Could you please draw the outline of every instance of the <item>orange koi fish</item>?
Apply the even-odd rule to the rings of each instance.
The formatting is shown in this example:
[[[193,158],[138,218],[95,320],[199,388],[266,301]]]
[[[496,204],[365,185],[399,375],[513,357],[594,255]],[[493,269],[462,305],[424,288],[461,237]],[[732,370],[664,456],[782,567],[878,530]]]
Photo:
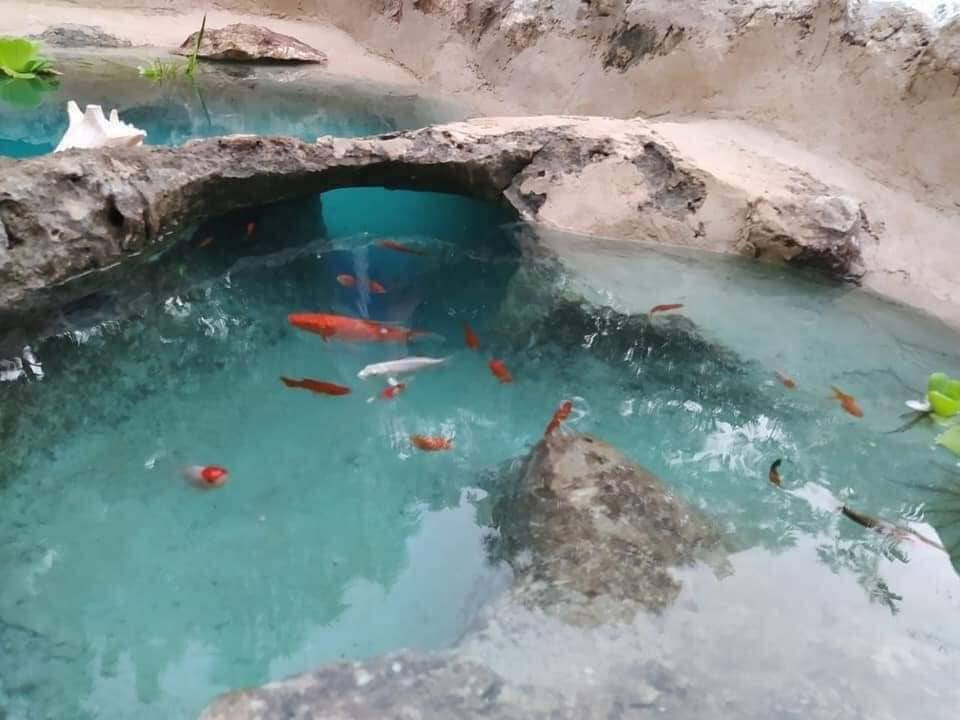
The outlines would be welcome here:
[[[791,378],[778,371],[775,371],[775,374],[785,387],[789,389],[795,389],[796,385],[795,381]]]
[[[489,367],[493,375],[499,379],[501,383],[512,383],[513,379],[511,374],[503,361],[496,359],[491,359],[489,362]]]
[[[245,225],[246,237],[248,238],[252,236],[256,228],[256,225],[254,221],[250,221]]]
[[[227,470],[218,466],[206,466],[192,465],[184,468],[183,473],[184,477],[197,487],[206,488],[216,488],[224,485],[229,474]]]
[[[844,411],[853,416],[859,418],[863,418],[863,412],[857,403],[854,397],[843,392],[836,387],[832,387],[833,395],[829,398],[839,400]]]
[[[768,478],[770,483],[778,487],[780,487],[783,482],[779,473],[779,468],[782,461],[779,457],[771,465],[768,474]]]
[[[663,304],[655,305],[648,313],[648,315],[652,315],[659,312],[663,312],[670,311],[683,308],[685,306],[683,304],[676,303],[672,304]]]
[[[317,394],[336,396],[341,396],[349,394],[351,392],[350,388],[327,382],[310,379],[295,380],[285,377],[280,377],[281,381],[287,388],[296,388],[305,389]]]
[[[567,400],[556,410],[544,433],[545,437],[553,433],[571,414],[573,407],[572,401]]]
[[[401,383],[386,386],[380,394],[380,398],[384,400],[390,400],[396,398],[400,393],[406,389],[406,384]]]
[[[479,349],[479,341],[477,336],[470,326],[471,325],[464,323],[464,337],[466,346],[470,349],[475,350]]]
[[[288,315],[288,322],[296,328],[320,335],[325,341],[334,338],[347,342],[383,342],[392,343],[407,342],[420,337],[434,336],[433,333],[386,325],[373,320],[321,313],[296,313]]]
[[[336,280],[340,285],[348,288],[352,288],[356,287],[356,281],[355,277],[349,274],[341,274],[336,276]],[[385,288],[380,283],[375,280],[370,280],[368,286],[370,290],[373,294],[385,294],[386,292]]]
[[[378,243],[380,247],[398,252],[420,256],[424,256],[428,254],[424,251],[415,249],[394,241],[385,240]]]
[[[446,450],[453,448],[453,442],[449,439],[444,437],[415,435],[411,435],[411,442],[417,449],[428,452],[432,452]]]

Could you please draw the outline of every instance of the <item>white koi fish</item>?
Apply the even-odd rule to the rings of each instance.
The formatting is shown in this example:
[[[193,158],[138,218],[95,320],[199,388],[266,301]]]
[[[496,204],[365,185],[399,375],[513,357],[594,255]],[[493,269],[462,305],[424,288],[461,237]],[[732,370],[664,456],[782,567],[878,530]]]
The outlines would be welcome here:
[[[361,379],[366,379],[372,377],[385,376],[391,380],[391,384],[395,384],[394,378],[410,374],[445,363],[451,358],[449,356],[444,358],[412,357],[368,365],[358,372],[357,377]]]

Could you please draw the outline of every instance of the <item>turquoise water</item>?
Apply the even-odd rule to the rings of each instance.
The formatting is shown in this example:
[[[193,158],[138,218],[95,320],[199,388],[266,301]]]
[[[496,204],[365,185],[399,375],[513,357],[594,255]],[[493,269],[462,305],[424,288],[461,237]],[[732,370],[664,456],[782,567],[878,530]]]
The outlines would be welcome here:
[[[565,264],[519,251],[530,231],[495,208],[455,197],[371,190],[342,190],[282,206],[243,211],[199,229],[179,247],[68,310],[52,337],[34,345],[33,369],[20,357],[0,365],[0,673],[0,718],[190,718],[220,691],[275,679],[328,662],[404,647],[437,648],[457,643],[482,606],[511,580],[508,568],[491,559],[489,507],[504,463],[528,452],[563,398],[576,400],[570,427],[599,435],[654,472],[723,528],[733,571],[720,578],[685,569],[683,594],[664,615],[590,633],[550,625],[483,651],[484,659],[516,680],[577,689],[587,664],[600,676],[626,646],[684,671],[689,684],[668,709],[680,713],[700,696],[737,698],[731,717],[955,717],[960,656],[960,582],[944,552],[872,533],[837,514],[836,503],[917,528],[950,546],[960,541],[960,524],[940,511],[947,496],[913,486],[950,487],[954,458],[934,446],[931,426],[888,435],[933,369],[960,374],[958,334],[930,319],[857,291],[765,265],[540,233]],[[394,321],[442,336],[399,347],[328,342],[289,327],[286,316],[297,311],[335,312]],[[394,401],[373,400],[383,385],[355,378],[363,365],[413,353],[452,357],[447,366],[418,375]],[[180,477],[186,464],[223,464],[231,473],[223,489],[198,491]],[[352,387],[348,397],[324,397],[283,387],[281,376],[316,378]],[[452,437],[454,449],[429,455],[410,448],[411,433]],[[856,396],[865,418],[852,418],[826,397],[834,384]],[[373,296],[336,283],[343,272],[378,280],[388,292]],[[491,355],[506,361],[516,382],[501,386],[486,368]],[[400,254],[377,246],[387,238],[429,251],[425,257]],[[483,344],[477,353],[463,347],[462,322],[470,322]],[[646,308],[671,301],[685,304],[679,313],[645,317]],[[766,481],[771,460],[783,457],[781,489]],[[777,369],[796,378],[795,391],[776,381]],[[824,702],[806,705],[801,689]]]

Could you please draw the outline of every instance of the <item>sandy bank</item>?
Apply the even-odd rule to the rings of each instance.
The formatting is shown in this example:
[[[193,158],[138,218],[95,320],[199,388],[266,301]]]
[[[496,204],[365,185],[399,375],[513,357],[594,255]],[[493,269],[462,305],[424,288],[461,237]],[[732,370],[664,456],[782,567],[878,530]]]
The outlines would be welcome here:
[[[192,32],[199,28],[207,3],[165,3],[160,0],[128,7],[123,3],[41,3],[0,0],[0,34],[20,35],[38,33],[54,24],[69,23],[99,25],[107,32],[134,44],[174,50]],[[416,76],[396,63],[389,61],[365,48],[345,31],[329,23],[314,20],[309,22],[289,19],[271,18],[267,24],[277,32],[292,35],[328,54],[328,69],[332,74],[366,79],[384,83],[410,84],[418,82]],[[209,27],[217,27],[238,22],[265,24],[262,16],[236,12],[211,7],[207,12]]]

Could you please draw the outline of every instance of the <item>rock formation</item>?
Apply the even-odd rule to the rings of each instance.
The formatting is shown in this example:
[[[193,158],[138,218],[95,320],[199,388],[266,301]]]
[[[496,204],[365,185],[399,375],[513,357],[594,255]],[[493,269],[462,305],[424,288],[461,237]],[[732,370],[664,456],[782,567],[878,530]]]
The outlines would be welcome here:
[[[510,681],[480,660],[474,642],[496,625],[513,623],[529,609],[564,623],[592,625],[618,617],[627,622],[640,611],[664,609],[674,598],[681,582],[670,574],[669,569],[689,565],[718,543],[719,535],[697,512],[671,493],[661,481],[605,443],[591,436],[555,434],[540,442],[516,478],[515,494],[502,497],[496,514],[507,554],[513,559],[516,583],[459,646],[450,652],[394,654],[355,663],[335,665],[255,689],[228,693],[208,707],[201,720],[279,720],[283,718],[342,718],[418,717],[427,720],[469,719],[480,716],[499,719],[605,717],[616,704],[640,708],[653,705],[660,692],[636,677],[623,686],[609,677],[588,691],[566,696],[552,688]]]
[[[328,61],[326,55],[320,51],[293,37],[275,32],[261,26],[243,23],[234,23],[223,28],[205,30],[199,50],[199,56],[206,59],[241,62],[267,61],[293,63],[317,63],[324,64]],[[186,39],[177,51],[181,55],[191,56],[196,45],[197,31]]]
[[[128,40],[119,38],[107,32],[100,26],[76,24],[72,23],[62,23],[49,27],[40,34],[32,36],[50,46],[67,48],[90,47],[112,48],[129,47],[133,44]]]
[[[348,186],[376,186],[457,193],[512,205],[520,218],[575,232],[778,257],[788,261],[826,268],[841,276],[859,275],[860,248],[872,240],[864,213],[855,200],[814,179],[794,172],[764,181],[708,173],[642,121],[567,117],[481,119],[364,139],[322,138],[312,145],[291,139],[242,136],[196,141],[177,148],[140,148],[69,152],[25,161],[0,161],[0,328],[17,324],[106,287],[121,266],[163,250],[183,236],[181,230],[236,209]]]

